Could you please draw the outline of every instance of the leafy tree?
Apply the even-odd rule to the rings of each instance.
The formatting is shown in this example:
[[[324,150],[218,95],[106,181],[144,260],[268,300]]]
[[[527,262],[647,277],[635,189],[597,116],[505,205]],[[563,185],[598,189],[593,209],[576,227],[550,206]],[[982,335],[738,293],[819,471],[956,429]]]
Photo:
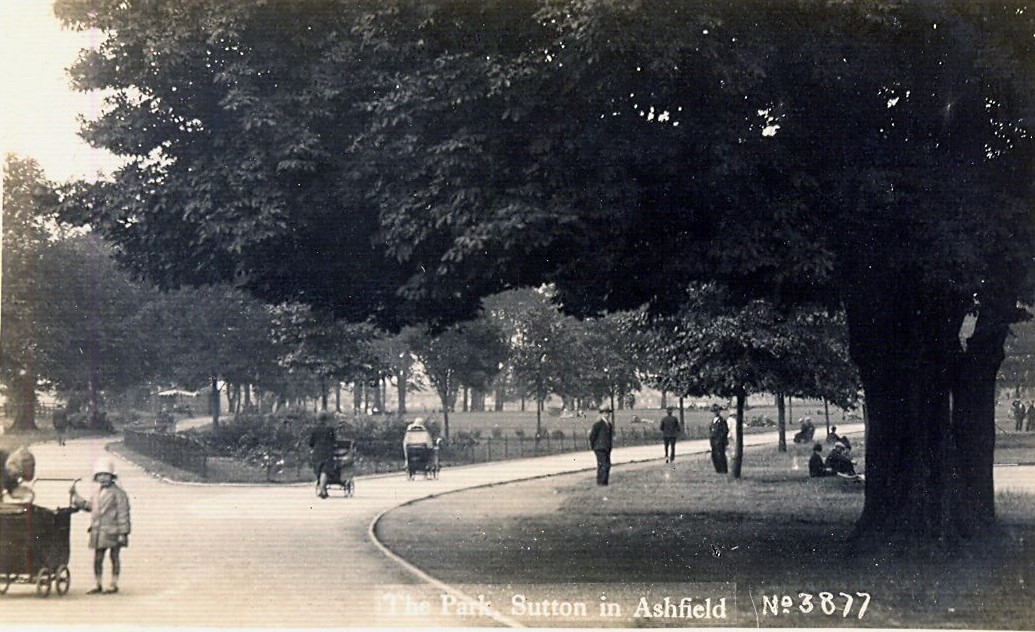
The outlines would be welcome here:
[[[545,400],[552,394],[575,390],[571,385],[578,379],[579,348],[576,336],[577,322],[573,318],[563,315],[553,301],[551,287],[511,291],[484,300],[485,311],[493,318],[503,323],[503,329],[510,342],[509,371],[515,386],[524,395],[530,397],[536,402],[537,424],[536,437],[541,436],[541,419]]]
[[[274,311],[273,323],[276,340],[285,348],[280,363],[291,371],[310,375],[318,381],[322,410],[328,410],[328,387],[341,382],[364,382],[375,375],[380,361],[374,348],[380,334],[373,326],[366,324],[357,324],[334,320],[324,315],[315,313],[308,306],[299,304],[279,305]]]
[[[145,354],[147,346],[146,333],[141,330],[135,317],[155,296],[154,290],[129,278],[125,271],[117,267],[109,248],[96,235],[67,235],[51,242],[48,256],[57,260],[59,276],[55,278],[44,299],[48,307],[44,316],[49,333],[47,366],[43,374],[50,385],[65,393],[84,393],[89,406],[91,422],[100,427],[104,420],[101,414],[103,392],[121,392],[147,383],[154,374],[153,364]]]
[[[47,364],[43,347],[52,332],[48,331],[44,317],[48,307],[44,301],[50,295],[50,285],[55,279],[47,254],[49,243],[47,224],[55,212],[58,201],[52,183],[48,182],[38,164],[33,160],[7,154],[4,162],[3,213],[2,304],[0,347],[3,355],[0,372],[6,392],[15,412],[12,430],[36,430],[35,418],[36,391],[40,376],[41,366]]]
[[[578,393],[582,398],[597,401],[608,401],[612,407],[623,408],[627,395],[641,388],[640,376],[641,370],[638,355],[640,333],[637,328],[638,323],[632,313],[616,313],[572,323],[574,338],[573,350],[577,360],[570,383],[561,393]]]
[[[9,156],[5,165],[3,305],[3,380],[8,387],[15,410],[14,428],[25,430],[35,429],[34,416],[35,393],[38,387],[54,388],[68,395],[83,394],[89,406],[91,422],[102,428],[102,393],[122,390],[145,383],[150,378],[143,353],[142,334],[134,324],[134,315],[150,298],[151,290],[131,280],[126,273],[116,267],[109,248],[95,235],[66,230],[55,222],[58,197],[54,187],[45,180],[35,161]]]
[[[445,438],[449,440],[449,411],[454,408],[457,392],[463,386],[486,389],[497,373],[506,355],[506,347],[500,330],[492,320],[480,318],[452,326],[435,335],[429,331],[414,340],[414,351],[423,364],[425,372],[440,398],[443,412],[443,430]]]
[[[149,365],[159,379],[195,388],[209,387],[213,425],[218,425],[220,409],[220,382],[227,384],[253,384],[260,386],[276,382],[276,360],[280,352],[271,337],[272,318],[268,308],[242,292],[223,286],[211,286],[202,288],[187,288],[160,294],[141,309],[137,319],[139,328],[147,332],[146,353]]]

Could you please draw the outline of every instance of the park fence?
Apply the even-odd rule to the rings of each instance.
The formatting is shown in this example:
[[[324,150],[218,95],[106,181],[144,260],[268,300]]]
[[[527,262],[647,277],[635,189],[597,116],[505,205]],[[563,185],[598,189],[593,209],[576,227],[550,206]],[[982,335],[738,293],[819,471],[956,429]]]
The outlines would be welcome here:
[[[440,459],[443,465],[458,465],[491,462],[589,450],[588,435],[573,433],[563,436],[545,434],[539,438],[531,437],[462,437],[450,442],[444,442],[440,449]],[[614,437],[614,448],[661,443],[661,432],[653,428],[617,428]],[[375,440],[357,440],[357,450],[361,456],[387,458],[402,461],[402,448],[400,443]]]
[[[196,473],[205,478],[208,471],[208,455],[205,446],[196,440],[185,435],[127,429],[124,430],[125,446],[138,453],[178,468]]]

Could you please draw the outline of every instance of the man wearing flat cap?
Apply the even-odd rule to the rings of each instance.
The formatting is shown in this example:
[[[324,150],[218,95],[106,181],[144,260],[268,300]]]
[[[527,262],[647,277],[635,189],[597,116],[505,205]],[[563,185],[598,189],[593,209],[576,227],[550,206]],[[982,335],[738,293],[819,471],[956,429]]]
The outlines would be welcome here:
[[[590,445],[595,454],[597,462],[597,485],[606,486],[609,480],[609,473],[611,466],[610,456],[613,442],[613,425],[610,418],[611,410],[610,406],[602,405],[599,409],[599,417],[592,427],[589,436]]]

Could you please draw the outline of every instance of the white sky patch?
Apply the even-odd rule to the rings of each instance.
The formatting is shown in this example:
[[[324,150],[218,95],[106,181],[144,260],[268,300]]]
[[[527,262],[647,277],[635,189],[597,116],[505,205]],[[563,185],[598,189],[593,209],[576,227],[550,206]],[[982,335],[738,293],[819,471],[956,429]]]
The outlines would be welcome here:
[[[889,99],[887,102],[887,108],[891,108],[898,104],[900,97],[896,97]]]
[[[4,79],[4,88],[0,93],[0,126],[2,130],[1,151],[35,159],[43,169],[46,177],[59,182],[74,178],[95,179],[98,173],[110,173],[122,163],[118,158],[106,151],[92,148],[79,138],[77,115],[94,120],[104,109],[102,94],[74,92],[69,86],[66,69],[74,63],[80,49],[98,43],[101,36],[96,32],[79,33],[63,29],[53,13],[52,0],[0,1],[0,64]]]

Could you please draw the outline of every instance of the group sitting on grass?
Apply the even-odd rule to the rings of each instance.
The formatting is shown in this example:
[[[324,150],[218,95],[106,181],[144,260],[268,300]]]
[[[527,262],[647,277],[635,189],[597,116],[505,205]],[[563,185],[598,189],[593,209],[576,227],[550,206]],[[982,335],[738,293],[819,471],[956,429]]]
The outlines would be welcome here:
[[[813,452],[809,462],[809,472],[811,477],[839,476],[853,481],[860,482],[864,481],[864,475],[856,472],[854,462],[851,458],[850,449],[845,443],[837,441],[825,461],[822,456],[823,444],[816,443],[813,448]]]

